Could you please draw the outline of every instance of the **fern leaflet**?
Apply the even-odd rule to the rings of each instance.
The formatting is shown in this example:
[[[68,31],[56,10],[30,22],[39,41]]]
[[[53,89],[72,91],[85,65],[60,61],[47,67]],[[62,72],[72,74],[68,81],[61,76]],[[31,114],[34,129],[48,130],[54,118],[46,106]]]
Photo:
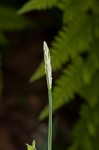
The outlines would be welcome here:
[[[29,1],[25,4],[23,6],[19,11],[18,13],[20,14],[28,12],[32,10],[39,10],[43,9],[50,8],[56,4],[57,0],[49,0],[51,1],[47,0],[31,0]]]

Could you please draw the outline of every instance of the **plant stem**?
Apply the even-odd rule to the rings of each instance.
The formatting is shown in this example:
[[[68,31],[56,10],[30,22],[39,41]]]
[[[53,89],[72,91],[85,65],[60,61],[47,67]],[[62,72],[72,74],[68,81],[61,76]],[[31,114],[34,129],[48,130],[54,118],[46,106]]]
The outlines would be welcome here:
[[[48,92],[49,106],[49,121],[48,126],[49,124],[48,131],[48,150],[52,150],[52,90],[48,88]]]
[[[52,72],[51,67],[50,54],[49,49],[46,42],[44,40],[43,45],[44,54],[45,66],[46,79],[47,83],[48,93],[49,107],[49,115],[48,130],[48,150],[52,150],[52,89],[51,91],[52,87]]]

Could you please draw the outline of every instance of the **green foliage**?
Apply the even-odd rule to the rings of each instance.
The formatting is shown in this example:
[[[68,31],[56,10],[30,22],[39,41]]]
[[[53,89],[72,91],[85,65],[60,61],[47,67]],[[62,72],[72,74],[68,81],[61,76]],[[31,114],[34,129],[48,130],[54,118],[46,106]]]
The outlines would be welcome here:
[[[49,0],[51,1],[47,0],[31,0],[29,1],[25,4],[23,6],[19,11],[19,14],[25,13],[32,10],[39,10],[43,9],[50,8],[55,5],[57,0]]]
[[[97,103],[92,107],[88,105],[83,106],[80,115],[81,113],[81,118],[80,120],[73,130],[73,134],[74,140],[72,146],[68,149],[71,150],[94,150],[94,149],[98,150],[99,148],[99,142],[98,144],[99,139],[98,134],[99,136],[99,118],[98,120],[99,116],[99,101],[97,97]]]
[[[32,145],[27,144],[27,150],[36,150],[35,145],[35,140],[33,140]]]
[[[21,28],[21,30],[25,28],[25,27],[29,25],[29,21],[25,18],[23,16],[19,16],[17,15],[17,11],[13,8],[8,8],[10,7],[0,5],[0,44],[5,44],[7,43],[7,39],[4,34],[5,31],[20,30]]]
[[[94,73],[98,70],[99,66],[99,61],[98,57],[99,55],[98,51],[99,39],[98,40],[99,34],[99,28],[98,9],[96,9],[97,5],[96,1],[85,1],[87,2],[80,0],[77,4],[77,2],[72,0],[70,1],[66,1],[56,2],[59,4],[55,6],[58,6],[63,12],[63,26],[61,30],[55,38],[53,42],[52,41],[51,56],[53,72],[54,71],[63,67],[61,66],[63,65],[70,60],[71,62],[70,66],[66,68],[63,70],[63,74],[56,82],[56,87],[54,88],[53,95],[53,111],[57,109],[61,106],[68,102],[68,101],[74,97],[75,93],[81,94],[80,93],[80,88],[84,85],[85,85],[89,84]],[[44,62],[42,62],[39,68],[36,72],[31,78],[30,81],[32,82],[38,79],[44,75]],[[86,60],[79,61],[81,58],[83,53],[87,53],[87,57]],[[41,114],[41,118],[49,114],[46,107],[44,112],[43,110],[43,114]],[[41,4],[40,0],[39,1],[39,5]],[[75,86],[79,84],[81,86]],[[61,93],[61,99],[59,96]],[[81,79],[80,78],[79,80],[80,76],[82,76]],[[34,10],[34,7],[31,9]]]
[[[0,4],[0,30],[9,30],[22,29],[28,25],[28,23],[26,19],[24,17],[20,16],[17,15],[17,11],[13,8],[10,8],[6,6],[1,6]]]
[[[77,94],[84,98],[86,104],[82,108],[80,113],[81,117],[79,121],[73,130],[73,134],[74,140],[72,145],[68,150],[90,150],[99,149],[98,139],[99,131],[99,123],[98,119],[99,113],[99,85],[99,0],[76,0],[78,1],[70,0],[52,1],[48,2],[47,0],[31,0],[25,4],[19,12],[22,13],[27,12],[31,10],[39,10],[47,8],[56,7],[62,11],[63,15],[63,23],[61,29],[56,36],[53,41],[51,45],[51,51],[52,67],[53,71],[60,69],[62,69],[62,75],[56,80],[55,85],[53,92],[53,112],[70,101],[74,99],[76,93]],[[40,66],[33,76],[31,77],[30,82],[32,82],[44,76],[44,62],[42,62]],[[40,117],[42,119],[48,115],[48,107],[46,107],[41,114]],[[65,68],[61,67],[69,62],[71,62]]]

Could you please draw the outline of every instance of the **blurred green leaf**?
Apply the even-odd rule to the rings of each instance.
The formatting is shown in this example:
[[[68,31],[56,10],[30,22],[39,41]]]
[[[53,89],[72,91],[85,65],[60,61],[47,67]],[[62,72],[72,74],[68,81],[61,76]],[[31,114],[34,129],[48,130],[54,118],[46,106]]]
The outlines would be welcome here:
[[[35,140],[33,140],[32,145],[27,144],[27,150],[36,150],[35,145]]]
[[[31,145],[27,144],[27,150],[33,150],[33,149]]]
[[[21,9],[20,9],[18,13],[20,14],[28,12],[32,10],[39,10],[43,9],[50,8],[56,4],[57,0],[49,0],[51,1],[47,0],[29,0],[29,1],[25,3]]]
[[[19,31],[19,29],[23,29],[29,25],[29,22],[25,17],[17,15],[17,10],[13,8],[5,7],[7,6],[1,6],[0,4],[0,29],[1,31],[6,30],[12,30],[10,31],[18,29]]]

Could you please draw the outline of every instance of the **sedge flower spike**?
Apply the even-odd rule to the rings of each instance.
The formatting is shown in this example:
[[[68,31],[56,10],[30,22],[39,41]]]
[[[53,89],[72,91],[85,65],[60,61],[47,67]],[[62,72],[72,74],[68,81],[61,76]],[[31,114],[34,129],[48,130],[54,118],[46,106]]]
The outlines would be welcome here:
[[[49,49],[46,42],[44,40],[43,45],[44,54],[45,66],[45,71],[47,78],[47,84],[49,89],[53,88],[52,87],[52,75],[51,62],[50,64],[51,60],[50,62],[50,56]]]

